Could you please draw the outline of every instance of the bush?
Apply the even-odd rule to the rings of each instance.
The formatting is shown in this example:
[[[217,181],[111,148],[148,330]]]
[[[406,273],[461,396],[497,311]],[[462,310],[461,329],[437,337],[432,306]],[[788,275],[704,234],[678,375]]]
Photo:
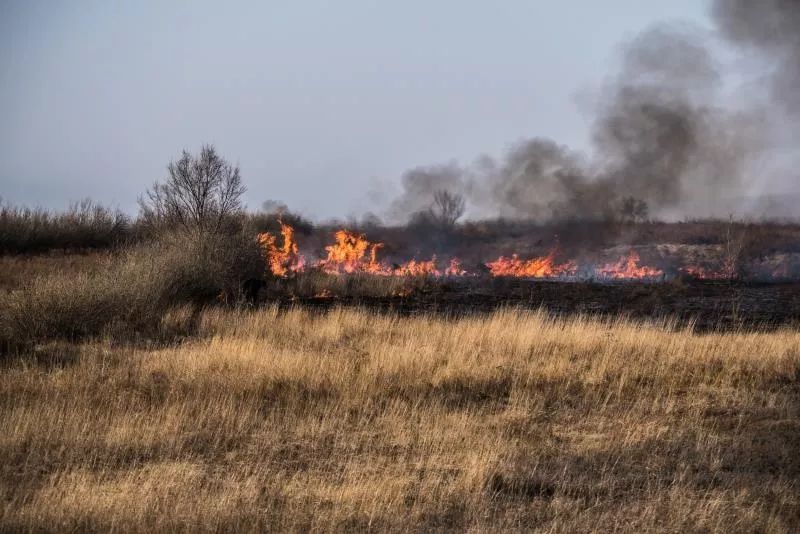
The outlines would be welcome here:
[[[144,226],[159,229],[181,229],[198,239],[224,234],[227,226],[242,210],[241,198],[246,190],[241,179],[239,167],[231,164],[217,153],[213,145],[203,145],[199,153],[194,155],[185,150],[177,161],[170,162],[167,168],[169,176],[162,182],[156,182],[140,201],[140,220]]]
[[[287,224],[293,228],[297,234],[309,236],[314,231],[314,227],[313,223],[301,215],[287,210],[267,212],[262,211],[254,213],[245,214],[243,225],[253,234],[265,232],[279,233],[281,228],[280,222]]]
[[[108,248],[127,240],[131,234],[131,225],[128,217],[124,214],[101,206],[88,200],[72,205],[65,213],[55,213],[41,209],[22,208],[5,205],[0,206],[0,253],[26,253],[39,252],[55,249],[95,249]]]
[[[52,339],[74,339],[101,335],[113,331],[151,334],[158,326],[164,313],[170,308],[184,304],[199,306],[212,301],[221,293],[238,291],[242,281],[263,271],[263,265],[255,242],[240,234],[201,242],[184,239],[180,234],[169,234],[154,242],[140,245],[120,253],[94,274],[76,274],[64,273],[35,278],[23,288],[0,297],[0,340],[6,348]]]

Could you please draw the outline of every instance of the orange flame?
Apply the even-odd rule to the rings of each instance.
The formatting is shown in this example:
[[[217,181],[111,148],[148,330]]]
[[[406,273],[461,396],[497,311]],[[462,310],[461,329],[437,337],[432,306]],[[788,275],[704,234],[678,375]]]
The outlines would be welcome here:
[[[445,276],[464,276],[469,275],[467,271],[461,268],[461,261],[457,258],[452,258],[449,263],[448,267],[444,271]]]
[[[436,260],[434,256],[431,260],[425,261],[418,261],[413,259],[401,265],[393,271],[393,274],[397,276],[441,276],[440,272],[436,267],[435,262]]]
[[[451,259],[447,267],[441,270],[437,267],[435,256],[428,260],[412,260],[398,265],[392,266],[378,259],[378,251],[385,245],[371,242],[364,235],[341,229],[334,233],[335,242],[325,248],[328,257],[315,263],[315,267],[329,274],[344,274],[361,273],[385,276],[470,276],[457,258]],[[515,253],[510,257],[501,256],[495,261],[486,263],[492,276],[551,279],[576,276],[578,272],[578,262],[572,260],[556,264],[557,249],[553,249],[546,256],[523,260]],[[283,244],[278,247],[278,238],[267,231],[258,235],[258,242],[265,254],[269,271],[275,276],[284,277],[305,270],[305,258],[299,254],[292,227],[280,221]],[[596,267],[591,271],[599,278],[610,279],[651,279],[664,276],[662,269],[639,265],[640,255],[632,249],[627,255],[616,262]],[[701,267],[687,267],[681,270],[695,276],[705,278],[731,277],[726,268],[719,272],[706,270]]]
[[[716,270],[700,266],[686,266],[679,269],[681,272],[693,278],[701,280],[725,280],[733,278],[733,273],[729,270],[724,268],[720,270]]]
[[[486,264],[490,271],[492,276],[501,276],[535,278],[553,278],[574,275],[577,269],[577,265],[573,260],[562,264],[555,264],[556,251],[552,250],[547,256],[535,258],[528,260],[522,260],[515,254],[508,258],[502,256],[495,261]]]
[[[362,234],[358,234],[342,229],[334,234],[335,244],[325,247],[328,256],[316,265],[328,274],[341,274],[364,273],[385,276],[441,276],[441,272],[437,269],[435,257],[427,261],[420,261],[413,259],[394,268],[378,260],[377,253],[385,245],[381,243],[372,243]]]
[[[325,273],[334,274],[364,272],[378,274],[383,270],[381,265],[377,261],[377,250],[383,247],[383,243],[370,243],[363,234],[357,234],[343,229],[334,233],[335,243],[324,248],[327,252],[327,259],[319,261],[318,265]],[[370,251],[367,259],[367,251]]]
[[[292,273],[301,272],[305,266],[305,258],[298,253],[298,247],[294,239],[294,229],[289,225],[279,221],[283,242],[282,246],[277,246],[277,239],[271,232],[266,232],[258,234],[257,239],[260,246],[266,257],[269,270],[273,275],[280,277],[285,277]]]
[[[640,256],[635,250],[631,250],[626,257],[621,258],[615,263],[611,263],[598,267],[595,271],[598,277],[612,279],[644,279],[660,277],[664,274],[662,270],[655,268],[645,266],[639,267]]]
[[[693,265],[681,267],[679,271],[694,278],[702,280],[733,280],[736,276],[736,268],[735,263],[732,258],[726,258],[722,260],[720,268],[716,269],[700,265]]]

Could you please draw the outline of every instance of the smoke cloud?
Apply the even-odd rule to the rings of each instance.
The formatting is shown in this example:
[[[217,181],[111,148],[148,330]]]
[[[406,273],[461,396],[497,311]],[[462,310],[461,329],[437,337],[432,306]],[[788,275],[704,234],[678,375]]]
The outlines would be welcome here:
[[[442,189],[463,195],[468,201],[468,215],[499,216],[539,220],[566,219],[591,220],[612,217],[633,201],[648,205],[650,215],[665,218],[726,215],[732,210],[731,199],[743,198],[751,184],[748,178],[752,162],[765,151],[763,110],[754,104],[740,104],[734,109],[724,108],[724,75],[711,52],[709,33],[684,24],[662,24],[643,32],[623,47],[619,69],[600,91],[592,128],[592,150],[584,155],[547,138],[533,138],[516,143],[499,159],[484,156],[471,166],[452,164],[412,169],[402,176],[402,194],[393,202],[391,215],[399,220],[429,206],[434,192]],[[770,63],[773,96],[785,112],[800,113],[800,3],[796,0],[716,0],[711,13],[726,41],[758,49]]]
[[[440,190],[445,190],[468,198],[470,191],[464,175],[466,171],[455,163],[418,167],[405,172],[401,178],[403,194],[394,200],[390,208],[390,217],[397,219],[402,219],[429,208],[433,199],[433,195]]]
[[[712,14],[723,35],[733,43],[743,46],[755,48],[768,59],[770,69],[771,95],[782,110],[794,114],[800,114],[800,25],[800,0],[715,0],[712,10]]]

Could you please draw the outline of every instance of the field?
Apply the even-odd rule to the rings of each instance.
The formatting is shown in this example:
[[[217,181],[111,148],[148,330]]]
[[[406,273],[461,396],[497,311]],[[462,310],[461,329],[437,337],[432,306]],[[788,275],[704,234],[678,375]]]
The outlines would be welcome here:
[[[0,256],[0,531],[358,531],[731,532],[794,532],[800,530],[800,289],[795,269],[800,263],[795,226],[747,226],[749,235],[775,230],[771,241],[755,240],[738,255],[753,272],[783,265],[788,276],[703,279],[684,276],[674,269],[661,278],[551,280],[501,276],[474,267],[465,275],[375,275],[361,268],[375,266],[359,256],[355,272],[315,268],[278,275],[271,261],[276,253],[288,266],[300,256],[287,240],[264,253],[253,227],[245,225],[235,232],[194,240],[185,232],[133,233],[112,245],[75,231],[74,246],[37,251],[49,242],[37,234]],[[670,256],[701,264],[731,247],[702,236],[720,234],[714,223],[663,226],[646,224],[630,227],[645,237],[622,246],[609,237],[595,264],[635,251],[646,265],[668,266]],[[474,253],[473,265],[524,243],[526,258],[545,253],[549,243],[533,239],[539,229],[494,224],[458,226],[450,245]],[[410,229],[382,229],[399,258],[413,249]],[[310,263],[320,259],[331,237],[330,228],[307,233]]]
[[[3,530],[243,531],[421,531],[448,529],[571,532],[644,531],[797,532],[800,519],[800,333],[785,326],[766,333],[738,331],[701,334],[666,323],[641,323],[576,316],[554,318],[543,312],[509,309],[459,318],[378,314],[356,308],[319,311],[270,307],[255,310],[207,309],[197,316],[188,306],[166,313],[159,328],[172,333],[191,330],[193,335],[166,343],[122,342],[107,338],[39,343],[32,353],[5,360],[0,378],[0,487]]]

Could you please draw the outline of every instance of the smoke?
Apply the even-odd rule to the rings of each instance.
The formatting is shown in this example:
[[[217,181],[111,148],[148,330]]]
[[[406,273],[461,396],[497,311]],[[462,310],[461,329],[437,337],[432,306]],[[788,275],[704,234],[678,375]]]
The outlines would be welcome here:
[[[722,34],[733,43],[742,46],[754,48],[768,59],[770,74],[770,93],[775,102],[784,111],[795,115],[800,114],[800,38],[800,0],[715,0],[712,9],[712,15]]]
[[[592,129],[592,149],[584,155],[547,138],[533,138],[516,143],[499,159],[484,156],[470,166],[448,165],[415,168],[402,176],[402,194],[393,202],[391,215],[397,220],[429,207],[434,191],[445,190],[465,196],[468,201],[468,215],[499,216],[539,220],[566,219],[592,220],[613,217],[632,200],[648,206],[650,216],[669,218],[726,215],[736,208],[730,204],[752,190],[751,166],[765,151],[764,112],[755,103],[739,101],[736,108],[725,108],[725,76],[711,51],[709,32],[683,24],[660,24],[638,35],[622,48],[619,70],[600,89]],[[772,93],[784,112],[800,114],[800,4],[798,0],[715,0],[712,14],[726,40],[759,50],[770,63]]]
[[[465,170],[453,162],[446,164],[415,168],[405,172],[401,178],[402,194],[391,203],[390,210],[390,217],[401,220],[429,208],[437,191],[444,190],[467,197],[470,192],[468,184],[465,179]]]
[[[786,191],[796,191],[800,175],[797,170],[800,166],[800,145],[797,140],[800,133],[800,51],[800,0],[761,0],[752,2],[744,0],[715,0],[712,9],[712,16],[722,36],[748,59],[756,59],[754,65],[749,65],[748,74],[761,89],[760,100],[766,122],[765,135],[768,139],[756,184],[762,193],[761,210],[768,211],[775,204],[790,204],[792,215],[797,215],[800,199],[797,195],[787,196]]]
[[[688,26],[658,26],[640,35],[625,47],[621,69],[598,115],[594,130],[595,157],[602,169],[597,181],[606,184],[612,197],[627,195],[646,202],[655,214],[683,211],[682,215],[690,214],[689,202],[707,216],[715,211],[714,201],[740,192],[746,164],[756,149],[758,122],[749,112],[736,113],[718,106],[722,99],[722,77],[706,43],[706,35]]]
[[[539,138],[524,141],[512,146],[500,164],[490,164],[487,159],[484,163],[485,168],[490,170],[483,182],[487,184],[491,194],[488,200],[494,203],[494,208],[500,215],[517,218],[547,219],[570,216],[571,212],[580,210],[579,205],[587,210],[587,216],[591,216],[599,204],[593,204],[589,195],[592,184],[586,178],[586,166],[581,155],[548,139]],[[483,200],[479,197],[471,199],[477,203]]]

